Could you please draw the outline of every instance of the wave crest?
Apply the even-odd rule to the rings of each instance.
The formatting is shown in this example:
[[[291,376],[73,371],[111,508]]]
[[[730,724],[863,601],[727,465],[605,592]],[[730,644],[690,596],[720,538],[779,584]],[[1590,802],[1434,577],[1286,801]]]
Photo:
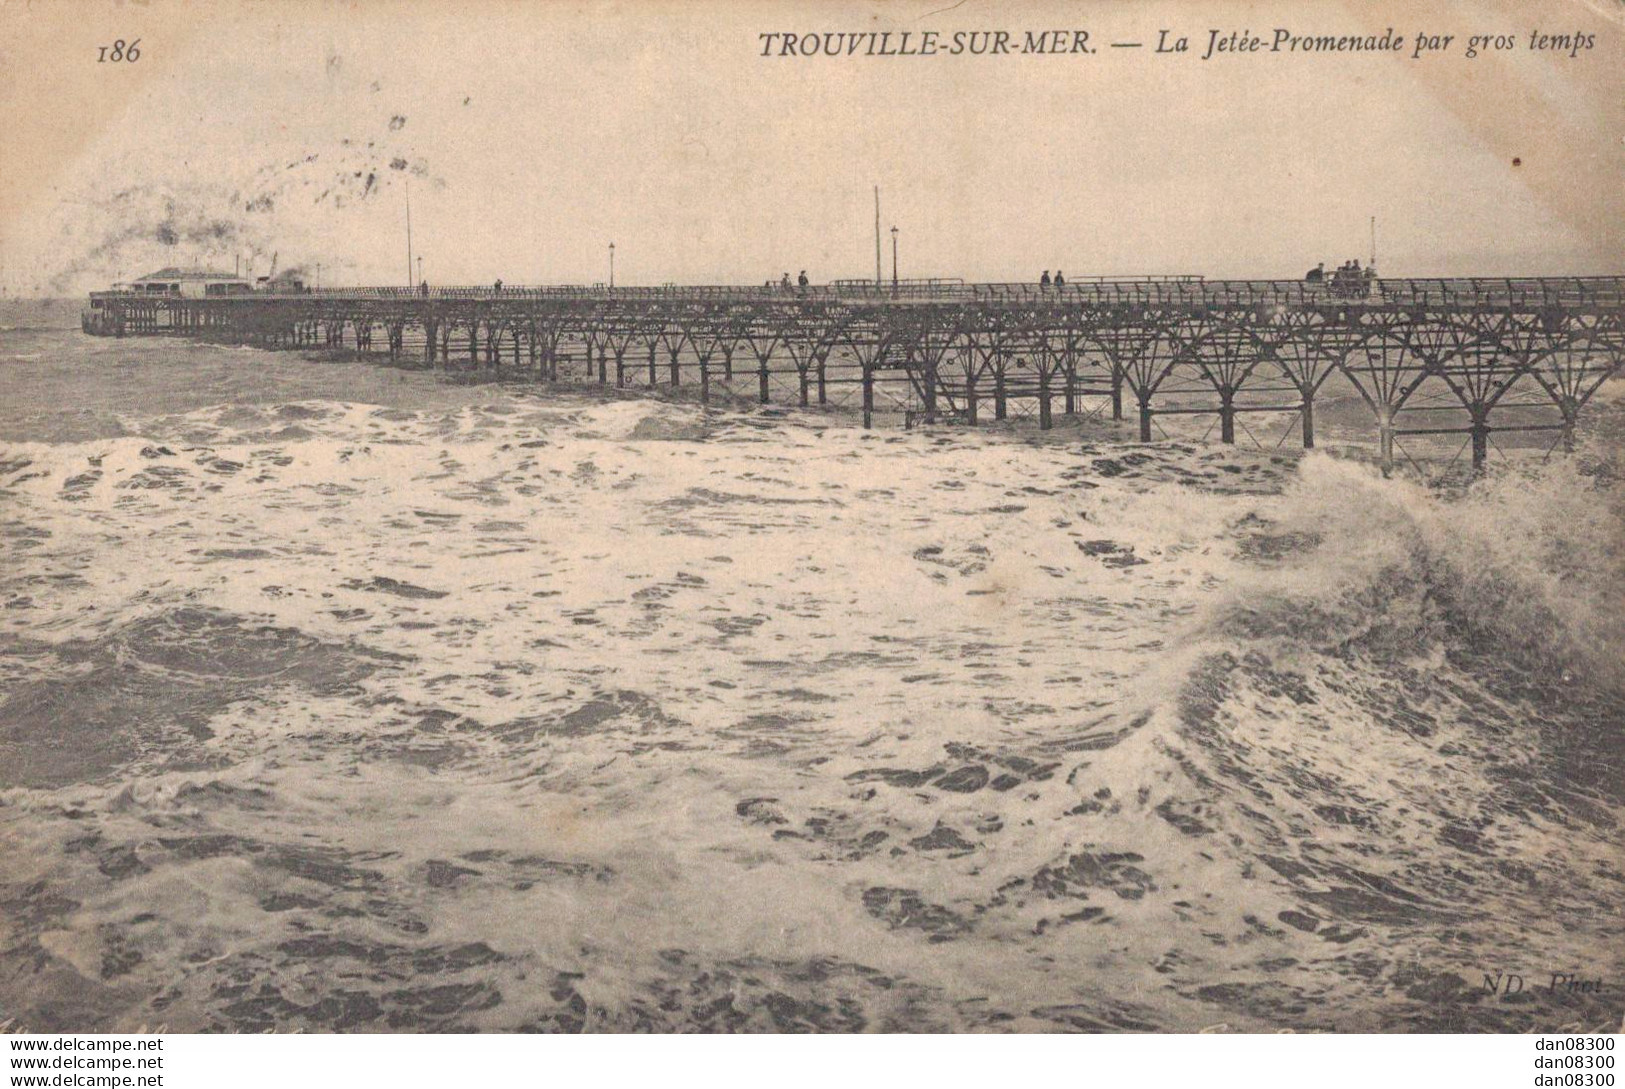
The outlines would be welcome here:
[[[1408,657],[1453,649],[1616,689],[1625,688],[1625,572],[1619,553],[1625,541],[1625,506],[1613,460],[1581,457],[1494,475],[1453,496],[1409,482],[1383,479],[1368,467],[1312,454],[1267,519],[1249,515],[1252,526],[1239,526],[1242,558],[1254,559],[1256,574],[1239,582],[1209,624],[1210,634],[1301,644],[1323,652],[1364,652],[1379,658]]]

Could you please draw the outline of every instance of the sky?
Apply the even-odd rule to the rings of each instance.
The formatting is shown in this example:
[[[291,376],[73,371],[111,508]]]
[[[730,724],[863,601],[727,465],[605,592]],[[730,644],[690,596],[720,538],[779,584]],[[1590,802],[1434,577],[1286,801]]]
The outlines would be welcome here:
[[[1290,279],[1315,263],[1370,258],[1372,216],[1383,275],[1529,275],[1625,273],[1625,13],[1619,0],[1292,2],[773,2],[277,2],[0,0],[0,285],[12,293],[73,294],[170,264],[296,270],[324,285],[407,283],[406,207],[410,190],[413,253],[430,283],[589,283],[607,280],[612,241],[617,283],[752,283],[805,269],[814,281],[875,275],[874,185],[880,189],[887,277],[895,224],[901,276],[1023,281],[1059,267],[1070,277],[1150,273]],[[1093,54],[901,57],[762,57],[761,33],[848,31],[951,35],[985,31],[1088,30]],[[1211,30],[1378,36],[1391,27],[1406,48],[1385,54],[1224,54],[1202,61]],[[1588,50],[1530,50],[1531,33],[1592,36]],[[138,37],[136,62],[96,62],[99,47]],[[1504,35],[1515,44],[1463,55],[1473,34]],[[1446,48],[1413,58],[1417,33],[1453,36]],[[1160,31],[1188,39],[1188,53],[1155,53]]]

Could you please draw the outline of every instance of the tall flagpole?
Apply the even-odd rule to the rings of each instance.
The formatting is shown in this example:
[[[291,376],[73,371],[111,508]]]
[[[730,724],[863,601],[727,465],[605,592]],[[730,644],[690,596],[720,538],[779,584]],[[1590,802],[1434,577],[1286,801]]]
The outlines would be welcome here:
[[[880,205],[878,184],[874,187],[875,205],[875,242],[876,272],[875,281],[877,286],[882,283],[882,251]]]
[[[407,283],[408,288],[413,287],[412,278],[413,263],[410,206],[410,191],[409,180],[405,180],[406,219],[407,253],[407,268],[408,272]]]

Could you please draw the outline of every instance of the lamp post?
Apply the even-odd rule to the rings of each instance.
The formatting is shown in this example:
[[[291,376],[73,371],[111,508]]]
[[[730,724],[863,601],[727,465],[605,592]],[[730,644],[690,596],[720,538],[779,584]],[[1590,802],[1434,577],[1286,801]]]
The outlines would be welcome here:
[[[894,294],[896,293],[898,286],[898,237],[899,231],[898,227],[894,225],[890,231],[892,239],[892,275]]]
[[[614,287],[614,264],[615,244],[611,241],[608,246],[609,254],[609,287],[612,291]]]
[[[416,259],[417,265],[417,280],[419,288],[423,283],[423,273],[422,269],[423,263],[423,258],[420,254]]]

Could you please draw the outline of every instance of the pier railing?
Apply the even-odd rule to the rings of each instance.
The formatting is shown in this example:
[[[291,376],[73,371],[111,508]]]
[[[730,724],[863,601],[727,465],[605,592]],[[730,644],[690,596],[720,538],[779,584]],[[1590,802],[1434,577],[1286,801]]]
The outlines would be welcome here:
[[[282,299],[425,301],[488,300],[597,300],[623,302],[714,302],[809,301],[907,305],[940,304],[1147,306],[1263,306],[1302,307],[1349,306],[1415,308],[1554,307],[1618,307],[1625,304],[1625,276],[1372,279],[1357,284],[1295,280],[1207,280],[1197,275],[1080,278],[1060,286],[1029,283],[969,283],[954,279],[882,281],[844,280],[812,285],[664,285],[660,286],[534,285],[418,287],[360,286],[286,292],[257,292],[208,297],[208,301],[235,303]],[[100,308],[104,301],[159,302],[180,296],[110,291],[91,293],[92,307]]]
[[[1407,307],[1573,305],[1617,306],[1625,304],[1625,276],[1376,279],[1354,288],[1326,281],[1280,280],[1209,280],[1193,276],[1122,278],[1099,277],[1070,281],[1061,287],[1028,283],[968,283],[956,280],[921,280],[877,283],[868,280],[786,287],[782,285],[670,285],[658,286],[548,285],[459,286],[420,288],[398,287],[338,287],[281,296],[261,293],[228,297],[233,300],[312,296],[337,299],[428,300],[561,299],[640,301],[679,300],[707,301],[810,300],[868,303],[1002,303],[1128,305],[1382,305]]]

